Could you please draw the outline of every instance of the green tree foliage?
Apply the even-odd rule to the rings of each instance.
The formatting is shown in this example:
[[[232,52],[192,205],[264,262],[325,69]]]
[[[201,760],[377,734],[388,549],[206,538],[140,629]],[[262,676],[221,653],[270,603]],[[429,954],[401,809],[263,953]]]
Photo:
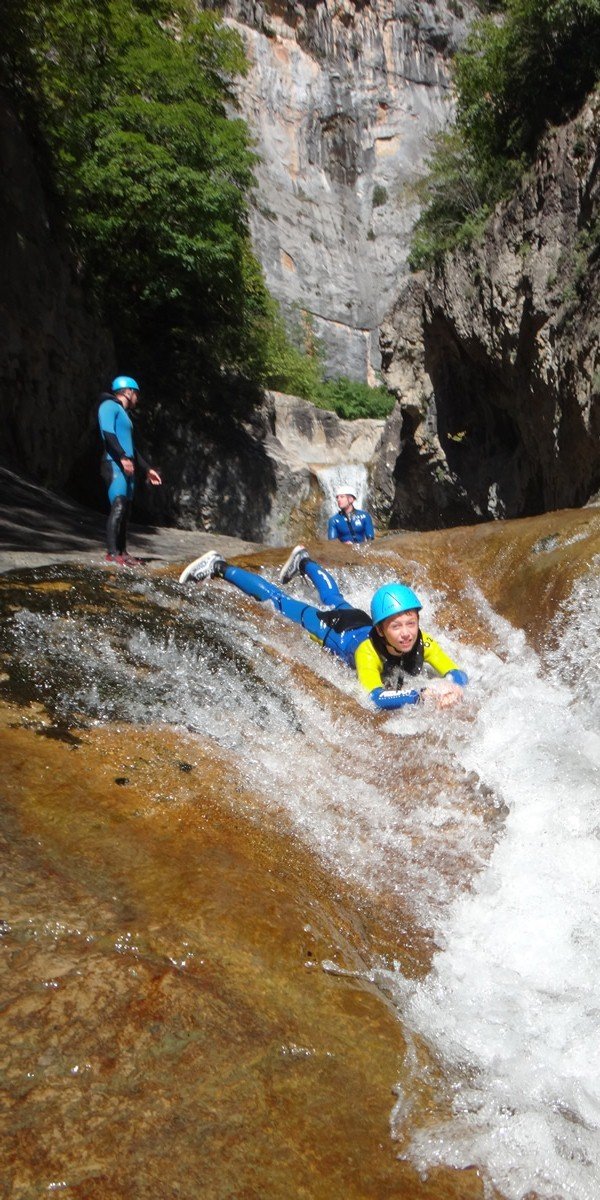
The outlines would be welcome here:
[[[496,199],[512,186],[516,178],[514,166],[501,158],[496,158],[490,168],[479,161],[473,149],[465,139],[458,128],[454,127],[437,135],[433,140],[433,151],[427,162],[427,173],[416,186],[416,193],[423,207],[423,213],[415,227],[409,260],[412,269],[418,269],[436,259],[448,250],[467,243],[481,231]]]
[[[473,236],[498,199],[509,192],[531,158],[548,123],[558,123],[574,113],[600,77],[600,0],[506,0],[503,18],[488,16],[476,23],[464,49],[455,58],[454,75],[457,93],[456,127],[439,138],[421,189],[426,207],[418,223],[411,264],[417,268],[442,254],[447,248]]]
[[[180,395],[208,394],[227,366],[229,374],[244,373],[247,355],[255,359],[253,321],[266,311],[268,295],[249,245],[247,211],[254,159],[246,125],[233,115],[232,79],[247,69],[240,39],[211,12],[199,12],[184,0],[43,0],[35,6],[28,1],[12,19],[2,74],[12,76],[14,94],[35,100],[38,123],[52,151],[55,184],[62,198],[74,245],[89,285],[93,288],[122,355],[142,373],[155,374]]]
[[[213,13],[188,0],[0,0],[4,34],[0,51],[0,79],[47,154],[47,166],[61,202],[81,273],[113,335],[121,364],[143,378],[146,390],[166,396],[163,407],[182,401],[189,417],[214,409],[234,413],[254,402],[262,385],[325,401],[331,386],[323,383],[322,361],[313,346],[292,344],[250,245],[247,222],[255,158],[245,123],[236,116],[233,83],[247,69],[240,38]],[[340,404],[363,416],[358,401],[331,394],[331,407]],[[366,388],[364,400],[368,411],[371,400]]]

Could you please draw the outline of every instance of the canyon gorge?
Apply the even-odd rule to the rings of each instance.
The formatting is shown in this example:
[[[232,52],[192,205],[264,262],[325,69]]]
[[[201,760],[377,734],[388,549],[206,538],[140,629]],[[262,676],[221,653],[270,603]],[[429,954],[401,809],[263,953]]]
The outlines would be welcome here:
[[[370,501],[381,527],[425,528],[520,515],[589,502],[600,488],[597,309],[598,112],[593,97],[571,123],[548,133],[537,160],[511,200],[498,206],[480,242],[451,255],[429,272],[409,275],[406,260],[417,207],[413,184],[423,172],[432,133],[452,117],[449,61],[477,11],[476,5],[403,3],[247,4],[231,0],[224,19],[243,34],[249,71],[239,86],[239,104],[257,146],[256,187],[250,217],[254,245],[269,285],[291,324],[323,342],[328,372],[373,381],[378,370],[397,399],[396,407],[369,452]],[[97,481],[96,393],[116,368],[108,334],[94,317],[68,246],[56,200],[43,186],[33,147],[8,100],[2,97],[0,155],[6,169],[1,198],[5,235],[2,243],[0,361],[5,413],[4,463],[98,507],[103,492]],[[269,396],[248,422],[193,430],[170,411],[151,426],[149,448],[168,481],[161,495],[144,496],[141,511],[151,520],[223,531],[278,543],[287,540],[300,469],[300,514],[293,529],[306,537],[319,532],[311,462],[291,463],[276,434],[276,403]],[[337,422],[332,420],[326,457],[338,461]]]

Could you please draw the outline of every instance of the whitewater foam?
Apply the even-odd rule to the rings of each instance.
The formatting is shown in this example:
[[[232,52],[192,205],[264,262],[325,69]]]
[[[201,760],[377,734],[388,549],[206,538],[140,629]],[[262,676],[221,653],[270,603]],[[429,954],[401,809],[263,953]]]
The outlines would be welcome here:
[[[475,1162],[510,1200],[519,1200],[531,1191],[548,1200],[596,1200],[600,1186],[600,1043],[598,1038],[600,957],[600,856],[598,852],[600,781],[600,739],[582,724],[579,700],[557,676],[544,675],[539,662],[520,634],[488,611],[508,661],[487,670],[475,726],[456,751],[465,768],[475,769],[508,808],[505,829],[486,869],[475,880],[471,891],[455,897],[436,931],[443,945],[426,980],[413,986],[400,979],[387,981],[412,1032],[425,1040],[442,1066],[453,1115],[433,1128],[411,1130],[408,1154],[423,1171],[436,1162],[463,1168]],[[395,1114],[396,1133],[407,1135],[406,1105],[401,1102]]]

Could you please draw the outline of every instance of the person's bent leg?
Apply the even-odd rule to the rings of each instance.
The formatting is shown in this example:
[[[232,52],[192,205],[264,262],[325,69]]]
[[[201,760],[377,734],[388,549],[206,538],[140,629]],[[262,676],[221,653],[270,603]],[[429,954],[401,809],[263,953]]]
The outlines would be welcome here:
[[[314,585],[318,593],[320,601],[324,604],[336,608],[346,608],[351,607],[345,599],[332,575],[322,566],[310,559],[302,566],[302,572]]]
[[[245,594],[261,602],[270,601],[283,616],[300,625],[322,642],[330,631],[328,627],[319,618],[315,607],[290,597],[278,587],[261,577],[242,568],[228,564],[221,572],[224,579],[240,589]]]

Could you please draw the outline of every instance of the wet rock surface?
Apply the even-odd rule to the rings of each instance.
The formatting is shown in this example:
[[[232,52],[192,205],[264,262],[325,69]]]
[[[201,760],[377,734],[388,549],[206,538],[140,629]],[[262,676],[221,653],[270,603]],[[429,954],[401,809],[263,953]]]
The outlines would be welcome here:
[[[399,962],[407,979],[425,975],[436,947],[431,931],[418,922],[411,892],[371,888],[332,870],[285,814],[242,770],[241,746],[255,736],[261,778],[267,770],[267,750],[259,735],[276,711],[284,772],[298,771],[307,791],[318,785],[303,758],[310,704],[322,711],[322,753],[334,754],[338,779],[355,771],[356,788],[384,788],[395,778],[394,818],[409,823],[409,862],[420,850],[410,822],[416,796],[431,806],[425,847],[451,892],[464,888],[478,869],[458,831],[435,822],[442,796],[452,794],[455,815],[479,826],[478,854],[487,857],[502,826],[503,810],[443,752],[438,736],[422,733],[436,753],[424,761],[420,738],[397,739],[333,679],[320,678],[302,655],[302,635],[259,607],[248,646],[234,590],[215,583],[202,609],[175,583],[180,564],[155,563],[152,574],[103,572],[87,561],[5,574],[0,587],[5,636],[0,649],[0,737],[3,760],[0,826],[5,865],[0,882],[0,949],[6,969],[3,1015],[4,1194],[12,1199],[52,1190],[85,1200],[129,1200],[171,1193],[187,1198],[288,1196],[473,1200],[500,1195],[475,1171],[430,1170],[425,1178],[397,1156],[405,1144],[389,1138],[389,1117],[399,1079],[413,1118],[426,1129],[440,1118],[438,1066],[414,1040],[407,1060],[404,1030],[372,965]],[[337,572],[382,567],[403,577],[427,569],[447,631],[461,627],[483,654],[496,643],[477,598],[465,591],[465,575],[478,577],[490,602],[541,647],[561,601],[600,556],[600,513],[592,509],[501,525],[384,538],[365,552],[336,545],[320,547],[325,563]],[[213,735],[193,727],[183,701],[202,666],[191,657],[201,643],[229,666],[205,682],[204,705],[217,702]],[[241,560],[256,569],[276,570],[281,552],[237,544]],[[170,658],[162,668],[159,650],[181,644],[191,673],[168,686]],[[282,665],[289,687],[275,693],[263,671],[266,659]],[[223,727],[239,708],[244,737],[218,743]],[[416,1088],[404,1067],[423,1055],[422,1083]],[[329,739],[334,726],[350,731],[352,748]],[[221,636],[228,625],[238,631],[231,645]],[[360,855],[370,854],[366,831]]]
[[[11,1199],[43,1190],[103,1200],[171,1193],[185,1197],[270,1196],[385,1198],[410,1194],[419,1200],[482,1200],[482,1184],[476,1172],[432,1171],[427,1180],[396,1157],[399,1147],[389,1139],[389,1112],[405,1046],[397,1019],[365,969],[364,950],[384,960],[401,955],[411,973],[423,972],[432,950],[428,932],[410,927],[400,907],[332,876],[263,797],[249,788],[231,753],[225,755],[214,739],[169,726],[140,725],[131,719],[134,692],[152,691],[151,673],[132,657],[132,639],[154,632],[161,641],[209,637],[168,573],[158,594],[141,581],[65,564],[3,577],[0,598],[9,627],[22,616],[43,635],[38,651],[3,643],[0,724],[4,770],[0,798],[0,829],[6,861],[0,882],[1,950],[8,973],[3,1014],[5,1084],[1,1107],[10,1133],[5,1142],[4,1185]],[[103,681],[55,639],[50,627],[74,628],[119,648],[132,693]],[[246,672],[261,678],[241,649],[235,675],[238,704]],[[105,720],[113,704],[118,722]],[[253,567],[270,554],[251,557]]]
[[[34,567],[69,561],[101,564],[104,558],[106,517],[56,494],[0,466],[0,572],[22,567]],[[129,551],[147,563],[169,561],[181,562],[182,566],[205,551],[219,547],[226,552],[256,545],[222,535],[218,537],[193,530],[131,525],[128,545]]]

